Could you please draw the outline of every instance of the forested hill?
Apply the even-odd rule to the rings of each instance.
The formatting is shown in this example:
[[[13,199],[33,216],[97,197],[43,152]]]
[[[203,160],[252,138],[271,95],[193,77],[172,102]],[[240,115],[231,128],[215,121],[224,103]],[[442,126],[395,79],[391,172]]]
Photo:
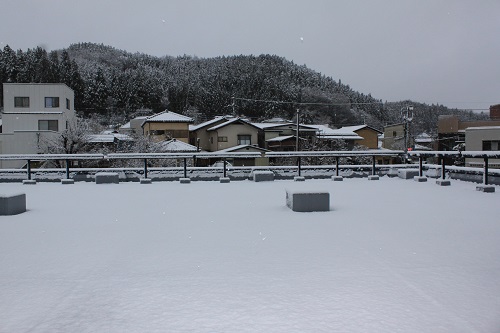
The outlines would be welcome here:
[[[4,82],[64,82],[75,90],[76,109],[86,114],[96,112],[109,116],[130,117],[139,109],[151,109],[155,112],[167,109],[203,120],[221,114],[237,114],[259,120],[277,117],[292,119],[296,110],[300,108],[304,123],[317,123],[341,126],[364,123],[380,129],[385,124],[400,122],[400,108],[411,103],[415,108],[415,125],[418,130],[434,132],[438,115],[454,113],[469,118],[477,115],[440,106],[404,101],[396,103],[384,103],[368,94],[358,92],[342,82],[275,55],[245,55],[210,58],[199,58],[190,56],[174,57],[156,57],[139,53],[131,53],[100,44],[80,43],[58,51],[47,52],[41,48],[14,51],[7,46],[0,52],[0,79]]]

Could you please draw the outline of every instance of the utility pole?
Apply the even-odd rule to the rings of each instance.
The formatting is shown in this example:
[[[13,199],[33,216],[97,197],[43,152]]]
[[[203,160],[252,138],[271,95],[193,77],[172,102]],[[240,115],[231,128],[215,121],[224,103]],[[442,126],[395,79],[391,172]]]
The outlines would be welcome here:
[[[404,125],[404,144],[405,160],[406,164],[408,148],[410,136],[410,125],[413,118],[413,106],[407,106],[401,109],[401,115],[403,119]]]
[[[296,113],[296,151],[299,151],[299,129],[300,111],[301,110],[297,109]]]

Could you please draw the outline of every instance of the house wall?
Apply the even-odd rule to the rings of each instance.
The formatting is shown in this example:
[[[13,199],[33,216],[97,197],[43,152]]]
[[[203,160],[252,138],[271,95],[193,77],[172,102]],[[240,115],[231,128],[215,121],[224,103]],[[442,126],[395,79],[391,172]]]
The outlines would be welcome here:
[[[143,126],[143,130],[145,135],[150,135],[154,141],[161,141],[170,138],[175,138],[180,141],[187,143],[189,143],[189,123],[159,122],[146,122]],[[151,135],[150,132],[152,131],[156,131],[159,130],[169,132],[164,134],[158,135]]]
[[[42,145],[56,135],[57,135],[57,132],[45,131],[21,131],[7,134],[0,134],[0,154],[35,154],[39,152],[39,146]],[[26,161],[18,160],[0,160],[0,168],[22,168],[26,163]]]
[[[238,135],[251,135],[251,140],[250,144],[258,144],[258,137],[259,129],[249,125],[243,124],[234,123],[209,132],[210,134],[210,151],[215,151],[233,147],[238,145]],[[218,142],[218,137],[227,137],[227,142]]]
[[[395,145],[396,144],[400,144],[402,148],[404,145],[404,125],[402,124],[394,124],[396,125],[391,125],[384,127],[384,138],[382,143],[382,147],[388,149],[394,149]]]
[[[4,95],[4,109],[2,117],[3,121],[2,133],[11,133],[15,131],[38,130],[38,120],[58,120],[58,130],[61,131],[67,128],[67,122],[76,121],[76,115],[74,109],[74,92],[64,84],[17,84],[3,83]],[[59,97],[59,107],[53,108],[45,108],[45,97]],[[15,107],[15,97],[29,97],[29,107]],[[66,99],[70,100],[70,109],[66,109]]]
[[[483,151],[483,141],[500,141],[500,126],[498,127],[466,129],[465,134],[465,141],[466,151]],[[482,167],[484,164],[484,159],[480,158],[466,158],[466,166],[478,166]],[[490,167],[500,168],[500,159],[489,159],[488,163]]]
[[[357,140],[354,142],[360,145],[363,145],[371,149],[377,149],[378,147],[378,132],[368,128],[364,128],[354,132],[365,139],[361,140]]]

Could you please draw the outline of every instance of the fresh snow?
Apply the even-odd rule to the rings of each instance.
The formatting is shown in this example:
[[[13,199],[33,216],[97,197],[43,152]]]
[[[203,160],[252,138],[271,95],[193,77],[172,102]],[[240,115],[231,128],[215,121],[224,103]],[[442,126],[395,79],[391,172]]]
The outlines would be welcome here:
[[[215,182],[193,182],[188,185],[175,182],[129,183],[102,185],[78,182],[73,185],[42,183],[32,186],[10,183],[0,184],[0,193],[26,192],[28,212],[14,216],[0,216],[0,332],[423,332],[498,332],[500,328],[500,248],[499,191],[487,194],[475,190],[475,184],[456,181],[449,187],[439,187],[432,181],[424,183],[384,177],[379,182],[347,178],[343,183],[324,180],[258,182],[236,181],[226,184]],[[329,191],[331,212],[296,213],[285,206],[285,188]]]

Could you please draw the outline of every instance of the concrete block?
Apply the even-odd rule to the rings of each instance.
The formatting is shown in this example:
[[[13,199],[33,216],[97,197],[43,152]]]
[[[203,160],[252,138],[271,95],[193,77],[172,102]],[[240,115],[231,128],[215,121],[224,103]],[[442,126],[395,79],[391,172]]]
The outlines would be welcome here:
[[[181,184],[187,184],[191,183],[191,182],[190,178],[180,178],[179,181]]]
[[[452,183],[448,180],[444,180],[440,179],[438,180],[436,180],[436,184],[440,186],[450,186],[451,184]]]
[[[23,193],[21,194],[0,195],[0,215],[14,215],[22,213],[26,211],[26,195]]]
[[[330,196],[328,192],[318,191],[312,191],[296,190],[286,189],[286,203],[288,207],[294,211],[300,212],[330,211]]]
[[[391,167],[387,173],[387,176],[391,178],[398,177],[398,169],[392,168]]]
[[[415,176],[419,176],[419,169],[398,169],[398,177],[404,179],[413,179]]]
[[[221,177],[220,179],[220,183],[230,183],[230,178],[226,177]]]
[[[341,176],[333,176],[331,177],[332,181],[343,181],[343,177]]]
[[[255,182],[268,181],[274,181],[274,173],[271,171],[254,171],[253,174],[253,179]]]
[[[294,179],[294,181],[300,182],[305,181],[305,177],[301,176],[295,176]]]
[[[377,175],[369,175],[368,178],[368,180],[379,180],[379,176]]]
[[[140,180],[140,184],[152,184],[152,179],[148,178],[141,178]]]
[[[72,179],[61,179],[61,184],[63,185],[67,185],[74,184],[74,180]]]
[[[99,173],[95,173],[95,183],[98,184],[118,184],[119,182],[119,177],[118,173],[110,172],[103,172]]]
[[[35,185],[37,184],[36,180],[23,180],[23,185]]]
[[[476,190],[479,191],[487,193],[494,193],[495,191],[495,186],[491,185],[478,185],[477,187],[476,185]]]
[[[418,176],[416,176],[412,179],[414,179],[414,181],[419,182],[427,182],[427,177],[423,176],[422,177]]]

